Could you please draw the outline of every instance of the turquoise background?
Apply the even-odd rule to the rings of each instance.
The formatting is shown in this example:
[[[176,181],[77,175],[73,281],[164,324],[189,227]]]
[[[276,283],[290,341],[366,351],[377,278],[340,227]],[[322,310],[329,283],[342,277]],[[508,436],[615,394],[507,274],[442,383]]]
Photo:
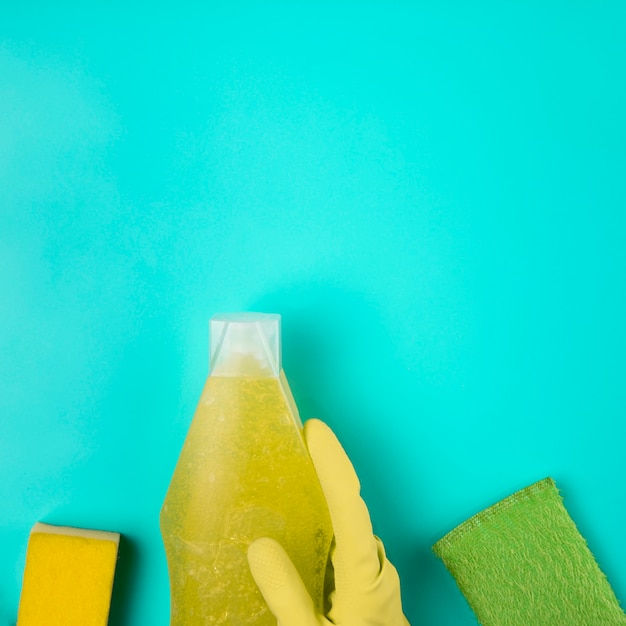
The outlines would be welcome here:
[[[37,520],[123,532],[110,625],[168,625],[168,578],[158,527],[159,508],[208,370],[208,320],[216,312],[260,310],[283,315],[284,366],[303,417],[320,416],[334,428],[356,466],[375,527],[401,575],[406,613],[413,625],[465,626],[477,623],[455,584],[429,547],[447,531],[494,501],[549,474],[556,479],[570,512],[622,602],[626,604],[626,425],[626,290],[626,11],[622,2],[342,2],[2,3],[0,25],[0,624],[15,622],[29,529]]]

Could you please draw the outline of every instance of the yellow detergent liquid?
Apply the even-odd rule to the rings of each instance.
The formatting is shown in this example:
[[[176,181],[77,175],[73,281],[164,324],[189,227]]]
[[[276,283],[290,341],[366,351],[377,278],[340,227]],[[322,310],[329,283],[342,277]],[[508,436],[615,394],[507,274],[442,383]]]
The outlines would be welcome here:
[[[250,543],[260,537],[272,537],[282,544],[292,559],[318,609],[323,609],[324,581],[332,535],[330,517],[317,476],[303,440],[301,423],[286,379],[280,367],[280,338],[279,315],[250,315],[218,316],[211,321],[211,370],[173,475],[161,512],[161,530],[167,555],[171,592],[171,626],[253,625],[258,626],[276,626],[276,621],[259,592],[249,570],[246,553]]]

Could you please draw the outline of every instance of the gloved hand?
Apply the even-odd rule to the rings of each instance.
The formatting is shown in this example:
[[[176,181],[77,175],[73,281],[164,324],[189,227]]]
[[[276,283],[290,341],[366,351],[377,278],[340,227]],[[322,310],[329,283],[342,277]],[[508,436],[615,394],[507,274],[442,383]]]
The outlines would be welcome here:
[[[335,588],[330,597],[330,608],[326,616],[318,613],[295,567],[282,547],[273,539],[261,538],[251,544],[248,551],[248,560],[252,574],[265,600],[281,626],[410,626],[402,611],[399,578],[395,567],[386,559],[383,544],[373,533],[368,510],[360,495],[360,484],[353,467],[335,435],[323,422],[315,419],[306,422],[304,429],[305,439],[327,501],[335,536],[334,548],[331,555],[334,570]]]

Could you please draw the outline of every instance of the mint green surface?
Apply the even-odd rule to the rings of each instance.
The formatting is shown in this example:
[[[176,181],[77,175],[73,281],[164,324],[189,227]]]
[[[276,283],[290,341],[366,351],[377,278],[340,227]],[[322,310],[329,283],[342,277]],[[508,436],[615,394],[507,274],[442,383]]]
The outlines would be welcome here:
[[[15,621],[29,528],[39,521],[123,532],[111,626],[168,625],[168,580],[158,528],[159,509],[208,369],[208,319],[217,312],[262,310],[283,315],[284,367],[303,417],[320,416],[335,429],[358,470],[375,527],[400,573],[407,616],[413,625],[470,626],[476,618],[430,545],[479,509],[546,475],[556,478],[570,512],[622,603],[626,602],[626,455],[626,210],[626,11],[622,2],[235,3],[25,2],[0,5],[0,624]]]
[[[552,478],[546,478],[518,491],[475,515],[447,534],[434,545],[434,553],[442,559],[483,626],[527,626],[531,624],[575,624],[579,626],[625,626],[626,617],[604,575],[568,513]]]

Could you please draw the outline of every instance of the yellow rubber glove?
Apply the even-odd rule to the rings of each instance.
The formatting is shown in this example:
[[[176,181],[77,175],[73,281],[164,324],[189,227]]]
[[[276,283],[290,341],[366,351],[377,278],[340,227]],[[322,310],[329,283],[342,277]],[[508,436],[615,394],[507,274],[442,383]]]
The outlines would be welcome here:
[[[399,576],[394,566],[386,559],[383,544],[373,533],[368,510],[360,495],[360,483],[351,463],[333,432],[321,421],[315,419],[305,422],[304,436],[326,498],[334,530],[335,540],[331,557],[334,570],[335,588],[330,597],[330,608],[326,616],[318,613],[295,567],[280,544],[269,538],[261,538],[251,544],[248,551],[248,560],[252,574],[269,607],[277,619],[280,626],[410,626],[402,611]]]

